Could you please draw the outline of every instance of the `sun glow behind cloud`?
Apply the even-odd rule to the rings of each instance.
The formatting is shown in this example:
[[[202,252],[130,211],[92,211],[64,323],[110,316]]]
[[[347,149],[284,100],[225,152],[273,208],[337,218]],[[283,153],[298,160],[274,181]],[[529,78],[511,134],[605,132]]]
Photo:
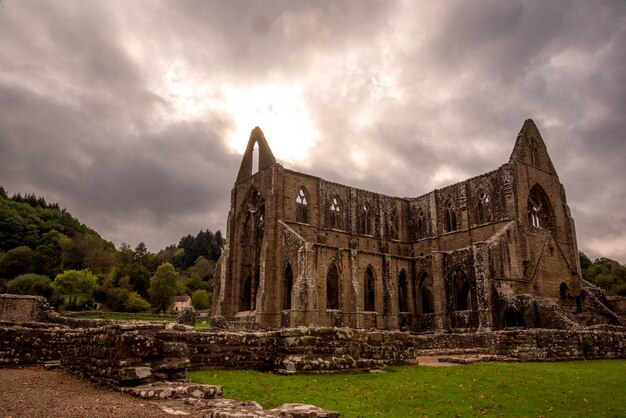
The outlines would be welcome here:
[[[304,160],[308,155],[308,151],[318,139],[319,133],[313,122],[299,88],[295,85],[270,83],[259,85],[240,85],[224,80],[205,80],[191,71],[185,64],[173,63],[168,66],[163,76],[163,95],[173,106],[173,113],[169,116],[176,120],[191,120],[200,119],[208,112],[219,112],[230,127],[225,134],[225,139],[232,150],[239,153],[244,152],[251,131],[256,125],[262,129],[276,157],[285,162]]]

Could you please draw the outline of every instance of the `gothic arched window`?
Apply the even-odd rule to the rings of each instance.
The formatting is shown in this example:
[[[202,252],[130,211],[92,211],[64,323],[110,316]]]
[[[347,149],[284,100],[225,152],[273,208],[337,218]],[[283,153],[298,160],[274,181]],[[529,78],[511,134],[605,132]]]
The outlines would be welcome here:
[[[341,200],[338,196],[334,196],[330,202],[329,211],[328,216],[329,214],[329,225],[331,229],[343,229],[343,215],[342,204]]]
[[[374,273],[371,267],[368,267],[365,272],[364,281],[364,311],[376,311],[375,302],[375,286]]]
[[[538,150],[537,142],[533,137],[530,142],[530,148],[531,164],[536,167],[540,166],[539,165]]]
[[[340,299],[339,290],[339,276],[337,266],[333,263],[329,269],[327,274],[326,281],[326,305],[327,309],[339,309],[339,303]]]
[[[489,196],[485,192],[481,191],[478,196],[477,211],[477,218],[478,224],[486,223],[491,221],[491,205]]]
[[[399,218],[397,208],[394,207],[391,212],[388,221],[388,238],[394,240],[399,239]]]
[[[426,219],[424,213],[420,210],[417,221],[417,237],[418,239],[422,239],[426,237],[427,233],[427,228]]]
[[[458,228],[457,223],[457,219],[455,209],[453,204],[451,201],[447,201],[445,209],[445,232],[457,231]]]
[[[408,281],[406,271],[403,269],[400,273],[398,279],[398,308],[399,312],[408,312],[409,308],[408,299],[409,294],[408,285]]]
[[[309,201],[308,194],[305,188],[301,187],[296,198],[296,221],[303,223],[308,223],[309,214],[308,213],[308,207]]]
[[[530,191],[528,197],[528,216],[529,224],[534,227],[542,228],[551,230],[554,233],[556,233],[556,229],[554,225],[554,216],[552,207],[546,194],[542,188],[537,183]]]
[[[471,285],[469,280],[465,274],[461,269],[456,269],[453,274],[453,280],[455,291],[455,310],[472,310],[472,298]]]
[[[283,310],[287,310],[291,309],[292,301],[291,296],[293,285],[293,272],[290,264],[288,262],[284,271],[283,290]]]
[[[366,235],[373,235],[373,212],[370,205],[367,202],[362,205],[360,213],[359,224],[359,233]]]

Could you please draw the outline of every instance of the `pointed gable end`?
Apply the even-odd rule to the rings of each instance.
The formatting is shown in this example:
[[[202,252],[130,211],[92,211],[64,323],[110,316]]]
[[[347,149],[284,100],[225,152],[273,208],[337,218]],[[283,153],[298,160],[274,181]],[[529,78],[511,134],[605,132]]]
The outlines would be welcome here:
[[[517,161],[537,168],[537,169],[557,175],[548,153],[547,148],[537,127],[532,119],[527,119],[524,123],[517,137],[516,143],[509,161]]]
[[[259,127],[255,127],[252,131],[244,154],[236,182],[237,184],[253,175],[253,156],[255,144],[258,144],[258,171],[261,171],[277,163],[262,131]]]

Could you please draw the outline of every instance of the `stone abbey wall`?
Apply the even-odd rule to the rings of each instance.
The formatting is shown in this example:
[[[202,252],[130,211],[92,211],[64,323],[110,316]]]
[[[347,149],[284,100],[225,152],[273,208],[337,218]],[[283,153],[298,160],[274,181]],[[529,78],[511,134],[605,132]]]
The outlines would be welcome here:
[[[414,332],[483,330],[514,326],[551,326],[546,319],[522,324],[503,320],[512,316],[522,321],[527,317],[506,299],[515,295],[554,299],[566,310],[573,304],[584,308],[581,298],[580,268],[574,226],[563,189],[538,129],[531,120],[526,120],[519,134],[509,161],[495,170],[417,197],[402,198],[388,196],[332,182],[313,176],[286,169],[277,163],[260,128],[253,130],[231,196],[226,246],[216,269],[212,318],[215,324],[241,327],[254,323],[261,327],[331,326],[367,329],[409,330]],[[253,148],[258,143],[259,172],[252,172]]]

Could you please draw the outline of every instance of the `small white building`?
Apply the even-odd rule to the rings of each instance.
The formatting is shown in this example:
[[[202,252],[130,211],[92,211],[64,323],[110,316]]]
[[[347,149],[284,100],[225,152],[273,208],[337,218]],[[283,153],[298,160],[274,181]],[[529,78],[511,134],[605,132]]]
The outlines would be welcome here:
[[[170,309],[178,312],[183,310],[186,308],[192,307],[192,302],[190,296],[186,295],[182,295],[184,296],[177,296],[175,297],[171,306]]]

